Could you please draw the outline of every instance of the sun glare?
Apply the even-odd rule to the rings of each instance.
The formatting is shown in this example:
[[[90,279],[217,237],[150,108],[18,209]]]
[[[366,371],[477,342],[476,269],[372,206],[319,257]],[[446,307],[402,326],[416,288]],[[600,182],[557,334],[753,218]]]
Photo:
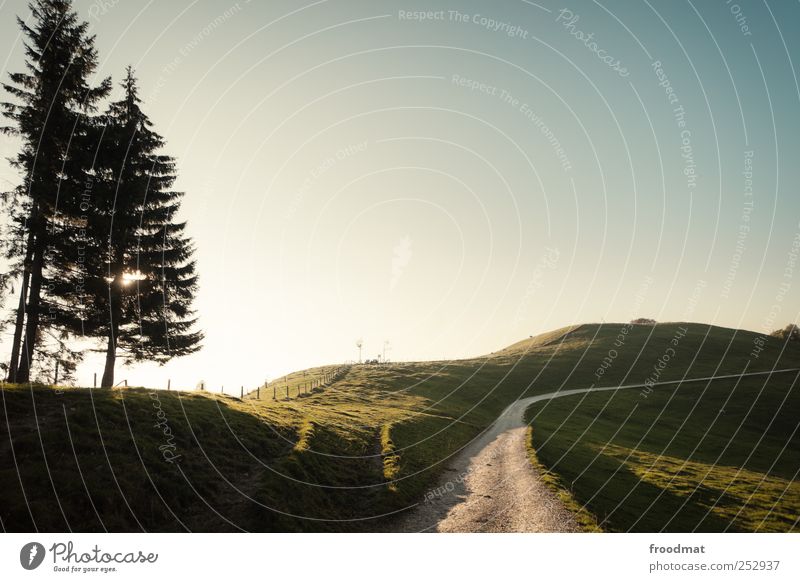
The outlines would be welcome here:
[[[127,286],[134,282],[143,280],[145,277],[141,272],[137,270],[137,271],[123,273],[122,278],[122,285]]]

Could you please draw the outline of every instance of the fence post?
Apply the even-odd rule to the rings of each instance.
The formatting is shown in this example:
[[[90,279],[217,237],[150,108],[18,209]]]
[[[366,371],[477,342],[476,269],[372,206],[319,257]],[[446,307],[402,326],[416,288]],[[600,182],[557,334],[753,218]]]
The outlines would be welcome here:
[[[241,387],[240,398],[243,398],[244,393],[243,390],[243,386]]]
[[[127,389],[128,386],[128,382],[127,379],[125,380],[124,381],[124,385]]]
[[[171,379],[168,379],[167,390],[169,391],[171,388]]]
[[[286,393],[286,398],[288,401],[289,397],[289,392],[288,383],[285,387]]]
[[[224,394],[224,385],[222,385],[221,388],[221,394]]]
[[[273,385],[273,400],[276,400],[276,387],[277,386]]]
[[[93,387],[96,388],[97,386],[97,373],[95,372],[94,374]]]
[[[257,399],[261,400],[260,399],[260,384],[257,388]]]
[[[57,361],[56,359],[55,366],[54,381],[54,385],[57,385],[58,381],[59,363],[58,359]]]

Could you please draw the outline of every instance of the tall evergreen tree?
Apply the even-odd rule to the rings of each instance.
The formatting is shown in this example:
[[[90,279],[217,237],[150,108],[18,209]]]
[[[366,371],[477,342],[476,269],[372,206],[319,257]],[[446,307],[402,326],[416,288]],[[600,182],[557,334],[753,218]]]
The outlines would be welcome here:
[[[47,303],[52,280],[59,280],[59,274],[52,269],[52,253],[58,253],[67,239],[56,235],[58,224],[74,222],[73,210],[79,207],[80,192],[89,160],[84,147],[90,124],[86,117],[110,90],[110,79],[93,88],[89,81],[97,66],[97,55],[94,45],[94,37],[87,34],[88,25],[78,19],[69,0],[36,0],[28,4],[33,17],[30,25],[18,18],[19,25],[25,37],[26,72],[10,74],[10,82],[2,85],[17,101],[3,104],[3,115],[14,123],[1,129],[4,133],[20,136],[22,143],[21,151],[12,161],[23,177],[23,185],[12,193],[11,228],[6,252],[12,263],[12,272],[21,276],[20,295],[8,372],[9,381],[24,382],[29,380],[32,361],[43,328],[56,324],[54,306]],[[48,316],[42,321],[43,310]]]
[[[174,357],[193,353],[200,348],[203,333],[193,330],[196,322],[192,306],[197,284],[192,242],[185,233],[186,223],[176,220],[183,194],[171,189],[176,178],[175,159],[160,153],[165,143],[142,110],[134,72],[129,67],[122,83],[123,98],[109,106],[102,127],[98,128],[93,170],[82,193],[91,211],[62,234],[74,243],[63,247],[81,255],[60,254],[56,259],[67,265],[81,265],[79,270],[63,270],[72,274],[53,288],[66,307],[57,313],[58,321],[67,323],[73,333],[104,339],[106,360],[101,386],[113,386],[116,359],[120,357],[127,363],[142,361],[165,362]]]

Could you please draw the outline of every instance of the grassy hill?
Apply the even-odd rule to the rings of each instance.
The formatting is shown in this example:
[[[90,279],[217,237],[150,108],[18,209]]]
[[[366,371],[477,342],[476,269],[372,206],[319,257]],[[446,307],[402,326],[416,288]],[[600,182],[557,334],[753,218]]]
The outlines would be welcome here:
[[[0,417],[0,519],[5,530],[76,531],[229,531],[357,531],[391,528],[393,514],[419,502],[449,458],[484,429],[516,398],[563,389],[644,382],[680,327],[676,324],[631,327],[620,344],[621,324],[574,326],[525,340],[485,357],[447,362],[402,363],[383,366],[351,366],[327,384],[310,392],[300,385],[333,373],[335,366],[297,373],[260,392],[241,398],[206,393],[152,392],[142,389],[101,390],[6,386],[0,391],[3,413]],[[659,381],[741,372],[749,359],[748,372],[800,366],[800,349],[768,337],[757,360],[749,357],[757,334],[689,323]],[[566,434],[556,430],[558,417],[539,412],[533,434]],[[797,470],[797,442],[792,440],[794,454],[781,461],[785,471]],[[536,445],[543,463],[554,462],[548,448],[557,438]],[[659,530],[660,521],[647,514],[636,527]],[[609,442],[609,434],[590,430],[595,440],[586,447]],[[771,379],[765,390],[779,394],[788,388]],[[632,448],[633,442],[612,441],[615,446]],[[764,448],[758,456],[774,456],[775,449]],[[648,404],[663,396],[660,391],[649,396]],[[681,451],[669,449],[670,456],[680,460]],[[289,399],[279,389],[290,384]],[[596,413],[589,405],[584,409],[585,417]],[[721,522],[708,522],[711,530]]]
[[[690,383],[658,388],[644,400],[638,389],[571,396],[532,405],[527,413],[532,429],[532,444],[540,463],[554,472],[573,498],[591,512],[602,529],[613,531],[790,531],[797,529],[800,512],[800,439],[797,412],[800,408],[800,372],[772,376]]]

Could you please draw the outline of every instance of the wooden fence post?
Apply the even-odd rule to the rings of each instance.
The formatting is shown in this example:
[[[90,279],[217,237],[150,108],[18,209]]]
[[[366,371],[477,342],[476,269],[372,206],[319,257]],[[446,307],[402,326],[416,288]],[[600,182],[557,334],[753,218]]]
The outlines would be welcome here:
[[[97,373],[95,372],[94,374],[93,387],[96,388],[97,386]]]
[[[274,384],[273,389],[273,400],[276,400],[276,387]]]
[[[257,399],[261,400],[260,399],[260,384],[257,388]]]
[[[240,398],[243,398],[244,393],[243,390],[243,386],[241,387]]]
[[[54,383],[52,384],[57,385],[58,381],[59,363],[59,362],[60,361],[56,360],[55,364]]]
[[[168,392],[171,388],[171,379],[168,379],[168,383],[167,388]]]

